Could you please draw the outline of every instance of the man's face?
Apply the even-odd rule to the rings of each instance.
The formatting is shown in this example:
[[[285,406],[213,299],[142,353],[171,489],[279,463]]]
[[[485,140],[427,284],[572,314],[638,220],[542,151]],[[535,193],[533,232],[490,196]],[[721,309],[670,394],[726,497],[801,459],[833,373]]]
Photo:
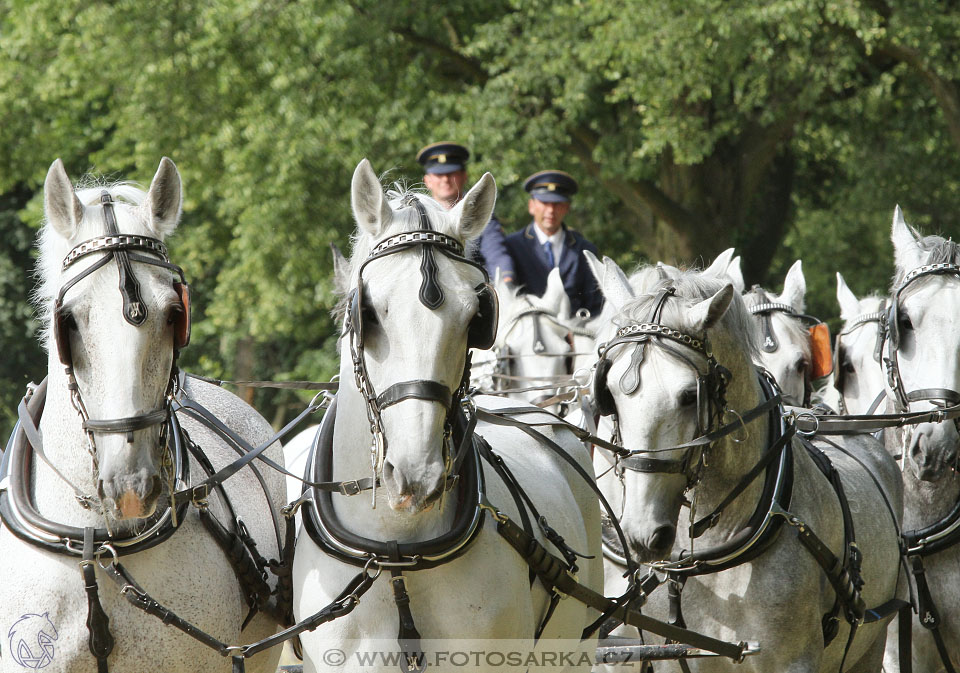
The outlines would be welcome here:
[[[433,198],[449,209],[459,201],[463,194],[463,188],[467,180],[467,173],[464,169],[444,174],[428,173],[424,175],[424,182]]]
[[[538,228],[548,236],[552,235],[560,229],[564,219],[570,208],[570,202],[544,202],[534,198],[528,200],[528,211],[533,216],[534,221]]]

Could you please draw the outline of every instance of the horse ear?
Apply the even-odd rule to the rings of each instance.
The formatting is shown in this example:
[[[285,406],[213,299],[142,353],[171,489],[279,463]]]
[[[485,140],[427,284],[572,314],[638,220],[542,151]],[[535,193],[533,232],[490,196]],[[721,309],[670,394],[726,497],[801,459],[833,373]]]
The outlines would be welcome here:
[[[480,179],[454,208],[452,214],[458,218],[457,235],[463,240],[468,240],[479,235],[490,220],[494,209],[497,193],[496,184],[492,175],[488,171]]]
[[[742,294],[745,290],[745,283],[741,266],[741,256],[736,256],[731,261],[726,270],[726,274],[733,284],[736,291]]]
[[[687,315],[691,321],[691,329],[698,331],[704,331],[714,326],[726,312],[729,307],[735,292],[732,283],[727,283],[724,287],[711,297],[696,304],[687,311]]]
[[[76,195],[61,159],[57,158],[50,167],[44,183],[44,203],[47,220],[61,236],[68,240],[72,239],[77,233],[83,217],[83,207]]]
[[[584,254],[606,300],[619,312],[633,297],[633,292],[625,275],[618,265],[606,256],[602,263],[588,250],[584,250]]]
[[[805,299],[806,287],[805,278],[802,269],[802,261],[798,259],[794,263],[790,268],[784,282],[784,289],[781,297],[785,302],[794,307],[797,311],[802,312],[805,308]]]
[[[393,212],[390,207],[382,187],[368,160],[364,158],[357,166],[352,179],[351,194],[351,202],[354,215],[359,227],[371,237],[376,237],[388,226],[393,216]]]
[[[923,257],[920,242],[920,234],[905,222],[901,208],[896,204],[893,219],[891,237],[894,247],[896,267],[904,271],[909,271],[921,265],[923,261]]]
[[[552,313],[560,318],[567,318],[570,312],[570,302],[563,285],[563,281],[558,267],[554,267],[548,275],[545,292],[542,297],[541,305]]]
[[[841,274],[837,271],[836,275],[837,283],[837,298],[841,311],[841,318],[844,320],[850,320],[856,317],[860,314],[860,302],[850,289]]]
[[[345,295],[350,289],[349,283],[350,279],[350,266],[348,261],[344,256],[336,244],[331,242],[330,245],[333,261],[333,276],[335,292],[340,295]]]
[[[703,270],[702,274],[718,278],[725,274],[728,267],[733,256],[734,248],[731,247],[721,252],[707,268]]]
[[[182,183],[180,175],[173,161],[166,157],[162,157],[158,169],[150,185],[145,203],[149,219],[149,225],[158,238],[162,239],[169,235],[177,228],[182,212]]]

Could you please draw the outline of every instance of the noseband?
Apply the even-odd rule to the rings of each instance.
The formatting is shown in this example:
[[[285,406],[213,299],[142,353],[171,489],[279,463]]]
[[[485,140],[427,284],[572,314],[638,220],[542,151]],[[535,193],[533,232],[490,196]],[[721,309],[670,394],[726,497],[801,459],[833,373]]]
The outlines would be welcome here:
[[[376,245],[359,267],[357,286],[349,295],[344,330],[349,339],[356,386],[363,396],[372,437],[371,452],[371,466],[373,477],[372,504],[376,505],[376,484],[382,472],[387,450],[387,441],[381,414],[387,407],[412,399],[439,403],[446,411],[444,434],[445,468],[448,476],[446,487],[452,486],[451,474],[455,474],[464,456],[462,450],[455,456],[452,444],[452,417],[469,384],[470,372],[470,356],[466,354],[463,374],[457,390],[453,393],[444,383],[433,380],[413,380],[394,383],[378,395],[374,388],[367,370],[363,348],[363,271],[370,262],[414,247],[421,247],[421,283],[419,298],[422,304],[432,310],[438,309],[444,301],[444,293],[437,277],[438,270],[434,256],[434,249],[455,261],[469,264],[483,273],[484,282],[476,287],[480,310],[469,325],[467,348],[489,349],[495,340],[497,325],[497,305],[496,294],[483,267],[464,256],[464,248],[457,240],[433,229],[423,204],[412,194],[404,201],[403,206],[416,208],[420,229],[394,234]]]
[[[85,241],[74,247],[63,260],[61,270],[66,271],[77,261],[93,253],[106,253],[103,257],[63,284],[55,301],[53,320],[54,338],[59,358],[64,366],[73,405],[81,418],[95,464],[97,460],[94,433],[115,434],[126,434],[128,443],[133,441],[133,432],[160,424],[159,446],[165,446],[172,393],[177,369],[176,364],[179,351],[189,343],[189,290],[182,269],[170,262],[166,246],[159,239],[138,235],[120,234],[117,227],[113,197],[104,190],[99,198],[103,210],[106,235]],[[173,271],[180,279],[172,284],[181,301],[181,312],[174,327],[174,358],[162,407],[144,414],[114,419],[90,419],[73,371],[73,358],[68,330],[69,315],[64,307],[65,294],[80,281],[107,265],[111,261],[116,261],[119,273],[119,287],[123,304],[122,315],[128,323],[138,327],[143,325],[148,315],[148,310],[142,298],[139,284],[133,272],[132,262],[148,264]],[[144,251],[160,257],[148,257],[132,251]]]

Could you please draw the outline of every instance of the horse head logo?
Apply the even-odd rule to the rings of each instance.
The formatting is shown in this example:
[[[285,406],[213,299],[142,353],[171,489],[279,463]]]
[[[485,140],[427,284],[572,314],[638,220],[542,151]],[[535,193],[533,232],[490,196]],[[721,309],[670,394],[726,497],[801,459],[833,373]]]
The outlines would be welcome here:
[[[21,666],[28,669],[36,670],[44,668],[52,662],[55,655],[55,648],[54,643],[58,638],[57,630],[49,618],[49,613],[41,614],[25,614],[11,627],[8,633],[8,650],[13,659]]]

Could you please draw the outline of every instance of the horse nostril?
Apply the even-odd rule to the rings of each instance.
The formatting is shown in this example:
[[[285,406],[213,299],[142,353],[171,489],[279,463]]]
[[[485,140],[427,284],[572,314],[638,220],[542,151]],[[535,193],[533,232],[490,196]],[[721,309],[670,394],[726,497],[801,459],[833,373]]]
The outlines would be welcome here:
[[[664,525],[657,528],[651,535],[647,546],[652,551],[658,553],[665,553],[671,548],[675,540],[676,530],[675,526],[669,525]]]
[[[408,485],[402,471],[396,469],[389,460],[385,460],[383,467],[383,477],[384,485],[391,484],[398,495],[404,495],[408,493]]]
[[[162,481],[159,476],[152,476],[151,483],[149,490],[143,499],[148,502],[153,499],[159,497],[162,487]]]

